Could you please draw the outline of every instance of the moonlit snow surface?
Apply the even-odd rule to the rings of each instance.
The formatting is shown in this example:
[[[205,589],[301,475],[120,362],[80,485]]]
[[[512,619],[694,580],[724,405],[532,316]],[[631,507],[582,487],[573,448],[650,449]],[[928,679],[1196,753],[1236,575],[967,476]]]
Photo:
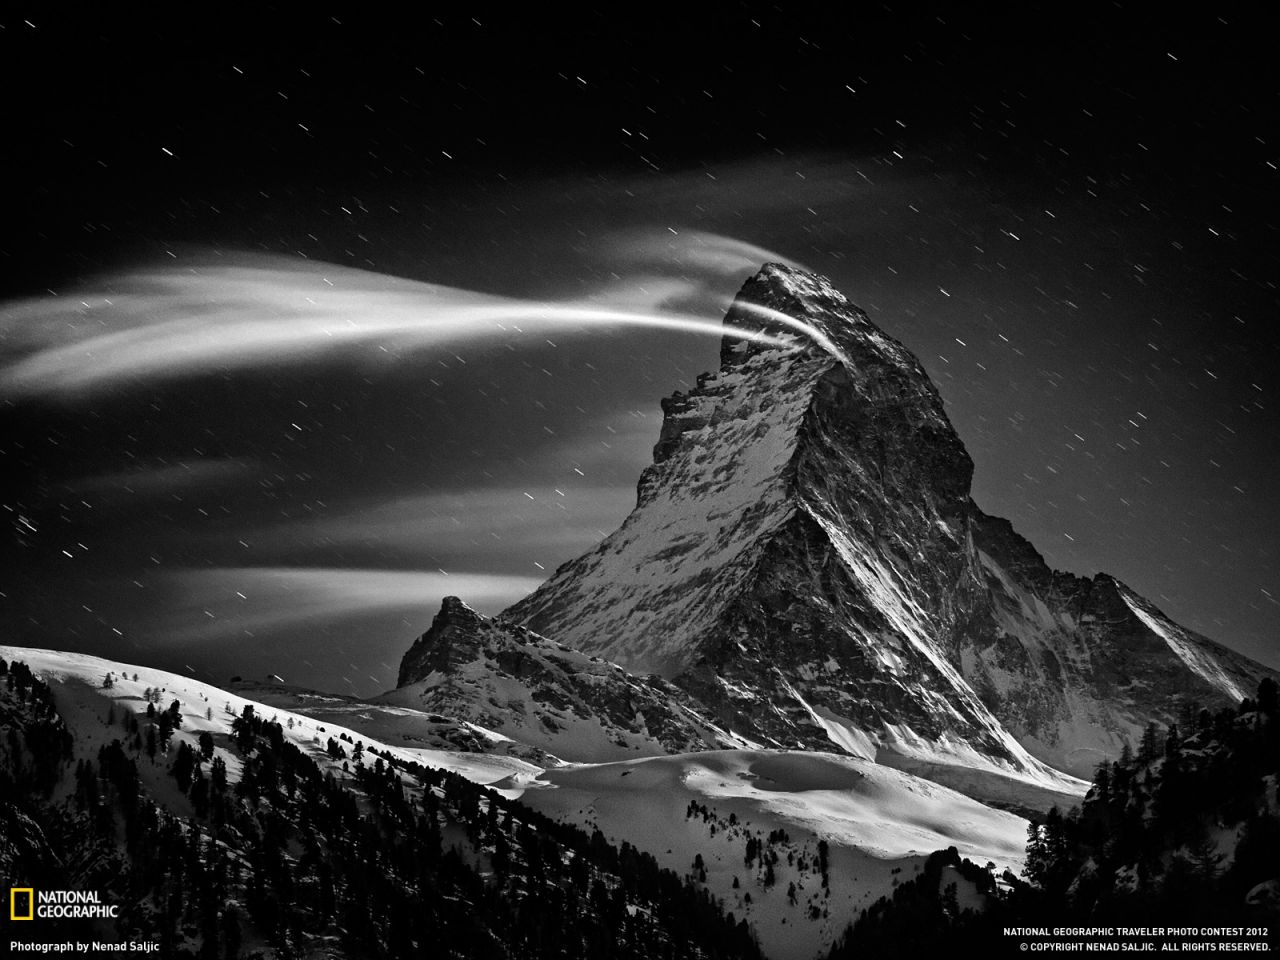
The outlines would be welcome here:
[[[608,763],[543,768],[512,757],[405,747],[371,738],[353,711],[347,727],[332,721],[343,712],[325,704],[323,717],[282,709],[179,674],[73,653],[0,646],[0,657],[24,661],[53,688],[58,706],[88,750],[110,729],[101,724],[104,699],[137,707],[147,687],[163,689],[162,703],[178,699],[184,719],[173,740],[195,746],[201,730],[228,736],[232,720],[247,707],[282,724],[286,738],[340,779],[350,776],[324,752],[328,738],[344,735],[396,758],[449,770],[523,800],[543,812],[591,830],[596,825],[617,842],[625,840],[653,854],[662,865],[684,874],[698,852],[708,865],[708,887],[757,928],[767,954],[780,960],[814,956],[842,932],[849,911],[890,892],[896,876],[910,877],[929,852],[952,845],[972,859],[1020,871],[1026,830],[1024,818],[991,808],[940,785],[856,758],[811,752],[728,750]],[[818,876],[779,862],[779,882],[767,891],[748,881],[754,903],[746,906],[731,885],[734,875],[750,880],[742,859],[746,827],[765,833],[784,828],[791,837],[789,849],[814,861],[817,839],[826,839],[832,848],[830,917],[821,922],[801,923],[808,897],[817,893]],[[725,822],[732,812],[743,827],[714,832],[701,819],[684,816],[691,799],[711,808]],[[241,764],[234,752],[218,747],[234,783]],[[153,785],[163,802],[172,780],[161,770]],[[796,907],[789,904],[785,891],[794,879],[804,895]],[[107,672],[115,679],[109,690],[101,687]]]

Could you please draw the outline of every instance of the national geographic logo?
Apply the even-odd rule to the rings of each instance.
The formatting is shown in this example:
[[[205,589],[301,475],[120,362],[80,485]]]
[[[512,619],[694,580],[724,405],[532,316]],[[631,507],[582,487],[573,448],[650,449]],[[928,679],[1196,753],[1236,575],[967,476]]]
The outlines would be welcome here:
[[[10,921],[30,921],[36,919],[86,919],[117,918],[119,907],[115,904],[104,904],[98,891],[46,890],[37,891],[33,888],[10,888]]]
[[[33,888],[11,888],[10,895],[10,921],[28,921],[34,919],[34,911],[35,897]]]

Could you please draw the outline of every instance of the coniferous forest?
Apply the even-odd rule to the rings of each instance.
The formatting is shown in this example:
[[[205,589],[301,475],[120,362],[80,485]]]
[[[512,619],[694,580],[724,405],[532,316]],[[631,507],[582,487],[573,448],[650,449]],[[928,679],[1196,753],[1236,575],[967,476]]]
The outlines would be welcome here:
[[[182,716],[175,710],[109,708],[110,736],[94,757],[74,759],[73,742],[49,688],[22,663],[4,664],[0,719],[8,731],[0,752],[0,790],[7,799],[0,828],[0,868],[11,878],[42,887],[95,889],[124,907],[118,920],[98,933],[158,942],[161,956],[195,956],[216,960],[253,956],[638,958],[759,958],[750,930],[688,880],[658,867],[651,855],[556,822],[450,772],[389,760],[359,745],[328,741],[328,755],[344,764],[344,776],[326,772],[285,737],[281,725],[247,710],[234,721],[229,745],[202,733],[197,747],[169,742]],[[29,930],[46,941],[86,933],[86,921],[49,921]],[[159,803],[143,785],[148,764],[163,769],[174,791]],[[225,747],[239,774],[233,777],[218,747]]]
[[[1003,928],[1140,926],[1227,927],[1254,924],[1268,927],[1273,937],[1280,922],[1280,714],[1275,681],[1263,680],[1255,697],[1218,713],[1183,711],[1182,724],[1163,731],[1148,725],[1136,751],[1126,749],[1117,761],[1102,764],[1082,805],[1065,813],[1055,808],[1028,829],[1027,866],[1022,878],[962,859],[954,848],[931,855],[923,871],[868,908],[848,929],[829,960],[874,956],[922,956],[963,943],[985,948],[1016,945],[1001,939]]]

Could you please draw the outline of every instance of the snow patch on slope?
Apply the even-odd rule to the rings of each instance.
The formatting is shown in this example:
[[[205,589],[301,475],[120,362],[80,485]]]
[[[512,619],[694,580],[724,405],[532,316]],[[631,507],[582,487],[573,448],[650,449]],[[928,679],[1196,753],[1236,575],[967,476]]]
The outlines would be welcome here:
[[[815,707],[808,703],[794,687],[779,672],[778,677],[783,687],[809,714],[814,723],[823,729],[831,741],[853,756],[874,762],[878,742],[858,728],[853,722],[823,707]]]
[[[435,671],[425,679],[380,695],[379,703],[405,707],[425,703],[443,712],[464,702],[470,710],[478,711],[487,728],[496,728],[496,734],[568,759],[595,762],[627,755],[657,755],[665,752],[660,744],[642,730],[635,733],[604,722],[581,703],[570,702],[561,707],[536,697],[537,691],[517,677],[499,675],[485,660],[464,664],[448,676]],[[447,698],[436,704],[428,695],[446,681],[455,690],[467,690],[467,700],[454,693],[454,705]]]
[[[1150,630],[1166,642],[1170,648],[1191,670],[1211,685],[1237,701],[1244,699],[1245,695],[1235,682],[1231,680],[1216,659],[1202,649],[1173,623],[1159,619],[1141,605],[1128,591],[1122,589],[1120,593],[1126,605]]]

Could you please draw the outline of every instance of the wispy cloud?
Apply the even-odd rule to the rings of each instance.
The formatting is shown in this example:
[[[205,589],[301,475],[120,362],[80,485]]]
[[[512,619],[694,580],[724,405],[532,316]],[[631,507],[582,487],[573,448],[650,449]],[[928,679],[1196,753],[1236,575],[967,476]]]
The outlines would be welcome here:
[[[262,468],[254,461],[223,459],[185,459],[177,462],[152,465],[140,465],[133,469],[92,475],[77,479],[68,485],[71,491],[80,495],[94,495],[110,499],[122,494],[149,497],[183,491],[224,486],[241,482],[251,477]]]
[[[397,497],[356,505],[334,515],[315,515],[306,520],[278,524],[250,532],[254,550],[269,556],[320,557],[330,554],[395,557],[397,561],[453,563],[458,557],[489,570],[509,570],[519,556],[532,576],[545,576],[559,563],[591,547],[617,526],[636,501],[634,483],[623,486],[562,487],[539,486],[488,488]]]
[[[614,233],[602,246],[604,253],[617,257],[628,263],[653,265],[700,274],[733,276],[758,269],[764,262],[778,262],[805,269],[802,264],[779,252],[745,241],[702,230],[669,228],[661,231],[645,228]]]
[[[166,620],[155,631],[156,635],[178,643],[250,637],[312,623],[330,627],[335,620],[402,611],[426,618],[444,595],[457,595],[481,611],[497,612],[537,587],[541,578],[456,572],[293,567],[240,567],[184,571],[164,576],[164,586],[174,596],[166,610]]]
[[[870,223],[879,205],[906,196],[937,195],[940,191],[939,174],[908,173],[891,154],[858,156],[818,151],[787,156],[763,154],[755,158],[691,168],[666,170],[661,177],[634,178],[625,183],[628,193],[647,206],[664,210],[692,209],[728,215],[740,223],[757,225],[779,214],[787,219],[815,210],[829,210],[834,207],[866,211]],[[715,190],[707,192],[708,178],[714,182]],[[770,232],[772,245],[781,231]]]
[[[0,307],[0,339],[6,362],[0,370],[0,389],[24,395],[85,393],[138,379],[168,377],[233,368],[280,365],[323,356],[376,357],[380,351],[396,353],[441,344],[481,338],[518,339],[526,334],[571,334],[628,326],[664,328],[721,336],[727,331],[718,318],[682,312],[672,305],[703,292],[700,280],[668,278],[653,285],[619,283],[589,298],[537,301],[508,298],[310,261],[249,254],[207,259],[194,266],[136,271],[67,296],[26,299]],[[724,265],[727,257],[746,256],[732,244],[707,241],[706,263]],[[777,344],[794,340],[740,330],[741,335]],[[798,321],[791,322],[798,335],[821,336]]]

